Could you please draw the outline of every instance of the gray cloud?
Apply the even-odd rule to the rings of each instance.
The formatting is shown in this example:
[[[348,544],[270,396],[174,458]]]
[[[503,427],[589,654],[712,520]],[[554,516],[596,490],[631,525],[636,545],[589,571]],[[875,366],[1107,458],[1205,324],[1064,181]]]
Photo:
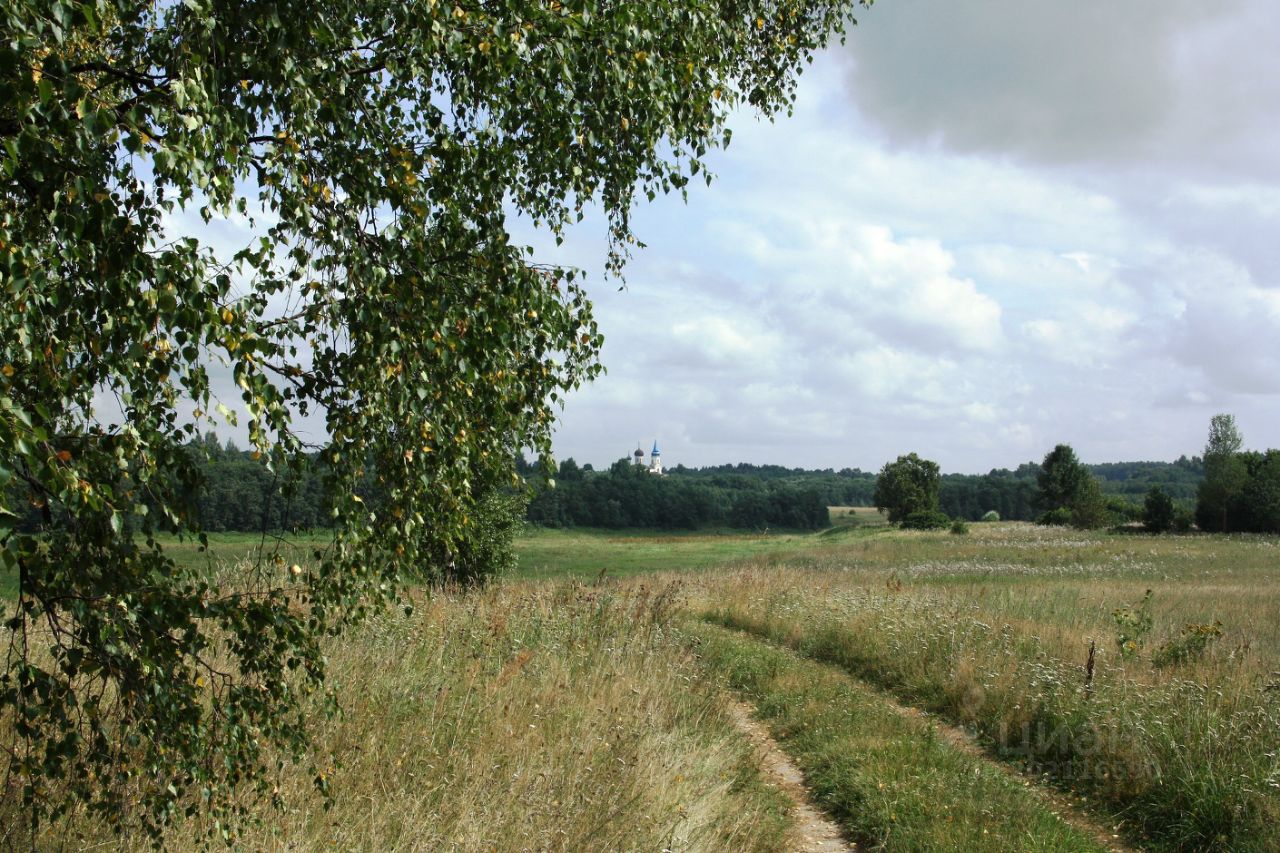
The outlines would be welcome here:
[[[892,143],[939,145],[960,152],[1003,155],[1033,163],[1143,166],[1165,163],[1221,175],[1276,173],[1275,146],[1280,134],[1280,57],[1275,50],[1280,29],[1271,0],[1231,0],[1211,6],[1189,0],[1128,0],[1122,3],[992,0],[980,3],[941,3],[922,0],[895,0],[874,6],[851,41],[848,94],[866,119],[881,127]]]

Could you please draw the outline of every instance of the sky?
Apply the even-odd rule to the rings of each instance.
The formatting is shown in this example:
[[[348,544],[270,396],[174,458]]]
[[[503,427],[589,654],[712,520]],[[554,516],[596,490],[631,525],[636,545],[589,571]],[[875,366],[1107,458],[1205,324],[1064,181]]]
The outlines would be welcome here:
[[[1280,447],[1280,50],[1280,15],[1272,0],[1128,0],[1124,3],[992,0],[976,3],[882,0],[861,14],[845,45],[823,54],[801,80],[795,114],[770,124],[745,113],[733,117],[733,144],[711,160],[718,181],[638,209],[633,223],[644,248],[628,266],[625,289],[603,278],[603,228],[582,227],[557,251],[536,234],[522,234],[549,259],[585,268],[603,334],[605,375],[567,399],[556,428],[556,454],[600,467],[658,440],[666,466],[746,462],[872,470],[908,451],[938,461],[944,471],[978,473],[1040,459],[1058,442],[1070,443],[1085,462],[1166,459],[1201,453],[1213,413],[1234,413],[1248,448]]]

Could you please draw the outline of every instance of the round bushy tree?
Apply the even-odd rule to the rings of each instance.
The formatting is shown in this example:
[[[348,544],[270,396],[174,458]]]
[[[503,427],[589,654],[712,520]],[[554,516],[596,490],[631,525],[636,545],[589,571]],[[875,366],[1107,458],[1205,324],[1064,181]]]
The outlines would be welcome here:
[[[921,458],[913,452],[884,465],[878,475],[873,499],[878,510],[888,513],[889,522],[898,523],[917,513],[937,513],[939,505],[940,471],[938,464]]]
[[[1037,478],[1038,486],[1037,502],[1044,511],[1039,523],[1060,524],[1065,519],[1073,526],[1081,528],[1094,528],[1104,526],[1109,517],[1099,484],[1069,445],[1059,444],[1045,456]]]

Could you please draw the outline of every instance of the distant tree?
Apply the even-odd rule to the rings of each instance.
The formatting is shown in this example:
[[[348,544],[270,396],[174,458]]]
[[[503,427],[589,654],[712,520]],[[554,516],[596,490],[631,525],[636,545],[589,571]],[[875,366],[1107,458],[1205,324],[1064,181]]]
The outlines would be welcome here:
[[[1175,507],[1172,499],[1160,486],[1153,486],[1147,494],[1144,503],[1142,520],[1146,529],[1154,533],[1161,533],[1170,530],[1173,526],[1175,518]]]
[[[1063,517],[1069,518],[1072,525],[1081,528],[1101,527],[1107,523],[1108,515],[1099,483],[1079,460],[1071,447],[1066,444],[1059,444],[1045,456],[1037,479],[1038,487],[1038,502],[1045,514],[1041,516],[1042,523],[1055,523]]]
[[[913,451],[891,463],[886,463],[878,475],[873,499],[878,510],[887,511],[890,522],[899,523],[914,513],[937,511],[939,506],[940,469],[937,463],[921,458]]]
[[[1073,448],[1066,444],[1058,444],[1043,460],[1037,479],[1038,487],[1038,502],[1042,510],[1047,511],[1068,506],[1083,487],[1085,481],[1090,477],[1088,470],[1078,459]]]
[[[1067,507],[1071,515],[1071,526],[1081,529],[1094,529],[1104,527],[1111,523],[1113,516],[1102,493],[1100,484],[1092,475],[1088,475]]]
[[[1205,464],[1212,464],[1210,460],[1230,456],[1241,451],[1243,444],[1243,440],[1232,414],[1215,414],[1211,419],[1209,435],[1204,455]]]
[[[1232,414],[1216,414],[1211,419],[1209,434],[1204,454],[1204,477],[1197,494],[1196,523],[1203,530],[1224,532],[1233,529],[1230,513],[1231,505],[1238,502],[1246,479],[1245,466],[1240,454],[1243,441]]]
[[[1106,513],[1117,523],[1122,524],[1132,522],[1141,521],[1143,517],[1144,505],[1125,496],[1113,494],[1109,495],[1101,492],[1101,483],[1098,483],[1102,504]]]

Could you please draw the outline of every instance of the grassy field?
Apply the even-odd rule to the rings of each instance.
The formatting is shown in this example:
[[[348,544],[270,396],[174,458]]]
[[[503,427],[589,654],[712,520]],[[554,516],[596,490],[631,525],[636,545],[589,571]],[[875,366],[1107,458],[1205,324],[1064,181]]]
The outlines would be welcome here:
[[[342,713],[332,720],[316,715],[315,754],[281,772],[278,785],[287,805],[280,814],[261,807],[260,820],[240,828],[232,843],[243,850],[333,849],[383,851],[656,850],[765,851],[792,849],[784,798],[761,782],[749,746],[724,713],[720,686],[695,664],[673,622],[683,607],[679,584],[636,584],[614,590],[568,584],[519,583],[465,595],[435,594],[407,616],[397,610],[375,619],[326,649]],[[141,837],[115,839],[81,817],[46,827],[36,847],[133,850],[147,846]],[[169,849],[200,849],[210,828],[198,820],[176,825],[166,838]],[[312,782],[314,767],[329,780],[334,804],[327,811]],[[0,831],[0,847],[16,842]],[[0,807],[0,826],[10,824]]]
[[[708,618],[836,666],[904,702],[969,728],[989,750],[1050,784],[1089,798],[1099,814],[1122,825],[1129,839],[1146,848],[1173,850],[1277,850],[1280,845],[1280,548],[1274,538],[1156,537],[1075,533],[1020,525],[975,525],[971,536],[900,533],[859,542],[848,550],[782,573],[768,564],[720,574],[704,588],[699,608]],[[1145,633],[1120,624],[1115,611],[1126,608],[1138,623],[1148,588],[1150,627]],[[1096,644],[1094,675],[1086,686],[1089,644]],[[1135,638],[1128,656],[1120,652],[1121,635]]]
[[[1109,849],[1087,832],[1063,819],[1058,804],[984,759],[947,740],[929,720],[903,713],[895,703],[845,674],[752,638],[703,624],[690,628],[700,656],[752,700],[785,749],[799,762],[818,801],[832,813],[850,837],[873,849],[995,851],[1032,849],[1042,851],[1099,851]]]
[[[697,570],[729,565],[762,555],[777,560],[792,559],[831,544],[830,535],[862,534],[887,530],[883,517],[870,508],[832,507],[833,526],[827,537],[805,533],[673,532],[527,529],[514,543],[519,562],[515,578],[540,579],[572,577],[595,580],[603,570],[607,577],[615,578],[656,571]],[[317,548],[324,548],[328,541],[326,532],[296,533],[280,538],[247,533],[208,533],[208,549],[193,539],[178,540],[170,536],[162,539],[166,550],[181,567],[217,570],[255,559],[263,550],[281,547],[287,561],[306,562]],[[17,593],[17,573],[0,570],[0,597],[12,599]]]
[[[1097,850],[1097,836],[1061,824],[1054,803],[1069,802],[1138,849],[1280,851],[1280,541],[1273,537],[1151,536],[1075,532],[1020,524],[974,524],[970,535],[895,531],[866,511],[835,510],[832,529],[815,535],[678,535],[537,531],[519,539],[520,575],[468,596],[434,592],[411,617],[387,614],[330,646],[329,657],[343,715],[329,721],[317,716],[315,764],[331,768],[336,805],[325,813],[302,766],[289,767],[279,780],[288,808],[241,830],[244,849],[673,850],[796,850],[783,796],[760,780],[749,745],[723,712],[728,691],[742,694],[810,777],[810,785],[852,838],[889,850],[972,850]],[[74,820],[45,829],[49,845],[83,846],[111,840],[97,827]],[[232,536],[213,539],[219,559],[251,554],[258,540]],[[980,754],[949,749],[935,727],[963,727]],[[175,827],[174,849],[198,847],[200,825]],[[203,564],[210,556],[179,544],[179,559]],[[1092,679],[1085,676],[1090,643],[1095,649]]]
[[[625,577],[647,572],[700,570],[731,565],[750,559],[767,559],[776,563],[799,559],[830,544],[819,535],[786,533],[765,534],[723,533],[717,534],[536,530],[528,531],[517,540],[518,576],[522,578],[550,578],[566,576],[595,579],[604,571],[606,577]]]

